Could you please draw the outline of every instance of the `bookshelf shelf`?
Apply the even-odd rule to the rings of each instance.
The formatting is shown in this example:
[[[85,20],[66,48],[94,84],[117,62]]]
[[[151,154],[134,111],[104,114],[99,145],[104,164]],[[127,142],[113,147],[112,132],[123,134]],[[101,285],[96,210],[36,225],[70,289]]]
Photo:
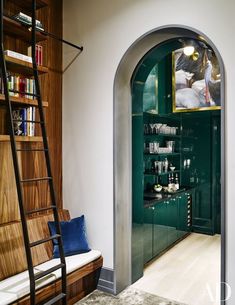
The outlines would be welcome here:
[[[16,6],[18,6],[27,10],[31,10],[32,5],[32,1],[30,0],[11,0],[9,1],[18,5]],[[48,0],[37,0],[36,3],[37,1],[36,6],[37,4],[37,9],[39,9],[48,5]]]
[[[43,138],[38,136],[16,136],[15,139],[16,137],[16,142],[43,142]],[[8,135],[0,135],[0,142],[10,142],[10,136]]]
[[[33,65],[30,63],[22,60],[7,56],[5,56],[6,61],[7,63],[7,67],[10,71],[28,76],[32,76],[33,74],[33,68],[32,70]],[[48,73],[48,68],[43,66],[38,66],[38,73],[41,74]]]
[[[28,26],[24,25],[17,21],[7,16],[5,16],[3,17],[4,25],[4,30],[5,34],[12,36],[16,38],[24,41],[30,43],[31,39],[31,33],[28,28]],[[43,35],[41,32],[37,32],[36,35],[36,41],[39,42],[45,40],[47,40],[47,36]]]
[[[29,105],[27,106],[37,106],[38,104],[37,100],[33,99],[31,99],[20,97],[15,97],[11,96],[10,99],[12,103],[21,105],[25,106]],[[5,104],[5,96],[4,94],[0,94],[0,104]],[[43,107],[48,107],[48,102],[44,101],[43,102]]]

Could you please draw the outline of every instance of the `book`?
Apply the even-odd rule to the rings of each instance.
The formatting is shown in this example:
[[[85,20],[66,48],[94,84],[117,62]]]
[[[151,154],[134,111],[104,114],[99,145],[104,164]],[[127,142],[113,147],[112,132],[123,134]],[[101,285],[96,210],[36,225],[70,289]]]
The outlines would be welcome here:
[[[15,109],[13,110],[12,111],[12,116],[14,120],[16,120],[18,121],[14,121],[13,125],[14,129],[14,134],[20,136],[18,135],[23,135],[22,130],[22,123],[23,125],[22,118],[22,114],[20,109]]]
[[[33,57],[29,56],[13,51],[9,50],[5,50],[4,53],[7,56],[18,59],[24,61],[32,63],[32,58]]]
[[[22,118],[23,122],[22,123],[21,129],[22,127],[22,135],[26,136],[27,134],[27,122],[24,121],[27,119],[27,112],[26,108],[22,108],[20,112],[20,114]]]
[[[43,47],[40,45],[36,44],[36,63],[37,65],[41,65],[42,67],[43,63]],[[31,57],[32,57],[32,47],[30,47],[32,46],[28,47],[28,56]]]
[[[32,20],[31,16],[29,16],[21,12],[19,13],[18,14],[13,16],[13,18],[27,25],[32,25]],[[36,28],[37,28],[42,31],[44,31],[44,29],[42,23],[38,20],[36,20]]]

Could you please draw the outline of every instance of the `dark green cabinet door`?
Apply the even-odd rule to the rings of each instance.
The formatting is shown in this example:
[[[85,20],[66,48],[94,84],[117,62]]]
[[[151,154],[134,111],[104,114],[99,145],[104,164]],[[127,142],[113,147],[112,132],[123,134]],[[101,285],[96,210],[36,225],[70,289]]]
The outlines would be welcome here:
[[[144,221],[143,232],[144,250],[144,264],[153,258],[153,208],[151,207],[147,207],[149,208],[144,208]]]
[[[185,193],[183,193],[183,194],[177,197],[178,211],[178,238],[180,238],[187,234],[188,228],[188,215],[189,217],[188,210],[188,195]]]
[[[210,197],[211,193],[210,186],[207,184],[201,184],[195,188],[195,194],[193,204],[193,231],[196,232],[200,233],[213,234],[212,219],[212,207]]]
[[[168,240],[168,245],[170,245],[175,242],[178,238],[177,229],[178,209],[177,201],[176,198],[173,198],[167,201],[166,200],[167,214]]]
[[[161,202],[161,203],[156,204],[154,208],[153,227],[153,256],[155,256],[167,248],[168,244],[168,236],[167,215],[167,206],[165,202]]]

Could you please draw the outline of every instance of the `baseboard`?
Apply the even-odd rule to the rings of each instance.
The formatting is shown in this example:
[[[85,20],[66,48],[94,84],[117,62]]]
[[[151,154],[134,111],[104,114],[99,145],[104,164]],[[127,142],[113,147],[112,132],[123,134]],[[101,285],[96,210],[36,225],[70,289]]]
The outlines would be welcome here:
[[[102,268],[101,271],[100,278],[99,280],[97,289],[98,289],[105,292],[112,294],[114,294],[114,270],[107,268]]]

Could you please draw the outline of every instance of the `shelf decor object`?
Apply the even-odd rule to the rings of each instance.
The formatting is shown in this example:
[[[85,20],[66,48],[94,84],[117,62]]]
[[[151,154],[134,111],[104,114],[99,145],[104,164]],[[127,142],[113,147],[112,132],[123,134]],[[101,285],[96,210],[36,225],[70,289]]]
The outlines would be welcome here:
[[[195,41],[193,46],[195,50],[191,55],[186,55],[183,48],[177,50],[172,53],[172,85],[173,107],[173,112],[182,112],[208,110],[217,110],[221,109],[221,85],[219,65],[218,61],[214,53],[201,41]]]

